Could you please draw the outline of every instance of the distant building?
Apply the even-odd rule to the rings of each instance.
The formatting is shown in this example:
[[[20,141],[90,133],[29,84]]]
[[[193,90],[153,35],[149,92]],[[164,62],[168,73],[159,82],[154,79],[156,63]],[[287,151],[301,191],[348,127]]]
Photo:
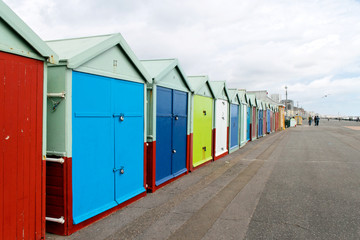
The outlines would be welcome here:
[[[280,103],[280,94],[271,94],[270,97],[271,99],[278,103]]]
[[[287,100],[281,100],[281,104],[285,105],[287,110],[292,111],[294,110],[294,101],[289,99]]]

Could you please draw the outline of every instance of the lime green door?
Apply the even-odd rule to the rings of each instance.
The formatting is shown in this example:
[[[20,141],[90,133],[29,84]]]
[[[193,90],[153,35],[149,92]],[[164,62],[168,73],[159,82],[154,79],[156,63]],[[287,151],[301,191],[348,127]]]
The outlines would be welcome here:
[[[196,167],[212,159],[212,126],[213,104],[213,100],[212,98],[195,95],[194,98],[194,108],[193,113],[194,111],[193,128],[193,167]]]

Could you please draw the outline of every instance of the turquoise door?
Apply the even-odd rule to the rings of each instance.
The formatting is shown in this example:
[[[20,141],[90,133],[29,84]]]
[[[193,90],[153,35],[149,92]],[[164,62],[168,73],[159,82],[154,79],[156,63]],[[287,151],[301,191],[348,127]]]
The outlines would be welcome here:
[[[115,131],[115,162],[113,171],[115,175],[115,199],[118,205],[145,191],[144,190],[144,96],[144,92],[143,85],[137,83],[115,80],[112,83],[112,99],[114,108],[113,112]]]
[[[250,138],[250,131],[251,117],[250,113],[251,115],[250,107],[247,107],[247,139],[249,142]]]
[[[143,114],[144,100],[144,85],[115,79],[77,72],[73,72],[72,81],[72,155],[73,221],[76,225],[127,200],[140,193],[145,191],[144,184],[144,118]]]

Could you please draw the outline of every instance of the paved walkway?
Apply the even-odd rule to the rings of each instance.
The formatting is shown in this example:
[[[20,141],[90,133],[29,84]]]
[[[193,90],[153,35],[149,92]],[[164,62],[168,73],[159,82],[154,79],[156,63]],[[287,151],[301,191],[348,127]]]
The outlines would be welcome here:
[[[320,121],[320,127],[301,126],[270,135],[250,143],[236,152],[199,169],[193,172],[98,222],[68,237],[64,237],[47,234],[47,239],[221,239],[360,239],[360,132],[343,126],[360,126],[356,122]]]

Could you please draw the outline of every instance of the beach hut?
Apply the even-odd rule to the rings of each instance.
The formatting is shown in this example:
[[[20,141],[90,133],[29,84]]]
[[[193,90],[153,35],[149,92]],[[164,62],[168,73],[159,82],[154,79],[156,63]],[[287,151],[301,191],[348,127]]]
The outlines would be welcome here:
[[[252,127],[251,120],[252,116],[251,113],[252,111],[251,110],[250,99],[248,99],[247,106],[247,114],[246,112],[247,118],[247,126],[246,131],[247,135],[246,140],[249,141],[251,140],[251,125]]]
[[[194,91],[191,98],[191,117],[192,125],[191,123],[190,146],[190,171],[191,171],[213,160],[212,151],[213,137],[212,139],[213,125],[213,121],[214,95],[213,91],[210,85],[208,76],[189,76],[188,79],[191,87]]]
[[[237,89],[229,89],[230,107],[230,118],[229,139],[229,152],[231,153],[239,149],[240,145],[240,101]]]
[[[272,103],[271,106],[270,117],[271,119],[270,118],[271,125],[271,132],[275,132],[275,107]]]
[[[251,118],[250,123],[251,121],[250,132],[250,140],[254,140],[257,138],[258,124],[258,105],[257,100],[255,94],[249,93],[247,95],[249,99],[250,110]]]
[[[59,162],[47,163],[47,198],[46,211],[51,220],[47,221],[47,231],[64,235],[68,235],[89,224],[132,202],[146,195],[144,171],[145,173],[146,131],[146,92],[145,83],[150,82],[151,78],[123,38],[120,34],[113,34],[99,36],[50,41],[46,43],[58,54],[60,59],[59,64],[50,66],[48,70],[48,95],[47,156]]]
[[[141,62],[152,78],[152,83],[148,84],[148,127],[147,170],[147,182],[148,190],[152,192],[181,176],[187,173],[189,168],[188,154],[190,133],[190,108],[189,106],[191,93],[191,89],[186,76],[181,68],[177,59],[159,59],[157,60],[143,60]]]
[[[263,103],[262,101],[258,99],[258,107],[259,105],[258,110],[258,132],[257,137],[259,138],[263,136]]]
[[[269,107],[269,103],[265,101],[264,103],[263,116],[264,120],[263,121],[263,135],[265,136],[267,132],[267,111]]]
[[[0,150],[0,239],[43,239],[45,235],[45,165],[46,131],[44,127],[46,122],[46,114],[44,110],[46,103],[46,65],[57,61],[57,55],[4,3],[0,0],[0,76],[1,80],[0,89],[0,129],[1,135]]]
[[[280,131],[280,114],[278,105],[276,105],[276,132],[279,131]]]
[[[238,97],[240,101],[240,147],[244,146],[246,144],[247,140],[247,119],[248,115],[247,110],[248,108],[246,91],[244,89],[240,89],[239,91],[238,89]]]
[[[279,105],[280,121],[280,129],[283,130],[285,129],[285,106],[283,105]]]
[[[263,101],[263,136],[267,135],[266,134],[267,122],[267,111],[268,103],[265,101]]]
[[[271,104],[269,104],[267,110],[267,132],[268,134],[271,133]]]
[[[209,81],[210,85],[214,93],[215,99],[214,110],[213,145],[213,151],[214,160],[220,159],[222,157],[228,154],[229,125],[229,96],[225,81]]]

